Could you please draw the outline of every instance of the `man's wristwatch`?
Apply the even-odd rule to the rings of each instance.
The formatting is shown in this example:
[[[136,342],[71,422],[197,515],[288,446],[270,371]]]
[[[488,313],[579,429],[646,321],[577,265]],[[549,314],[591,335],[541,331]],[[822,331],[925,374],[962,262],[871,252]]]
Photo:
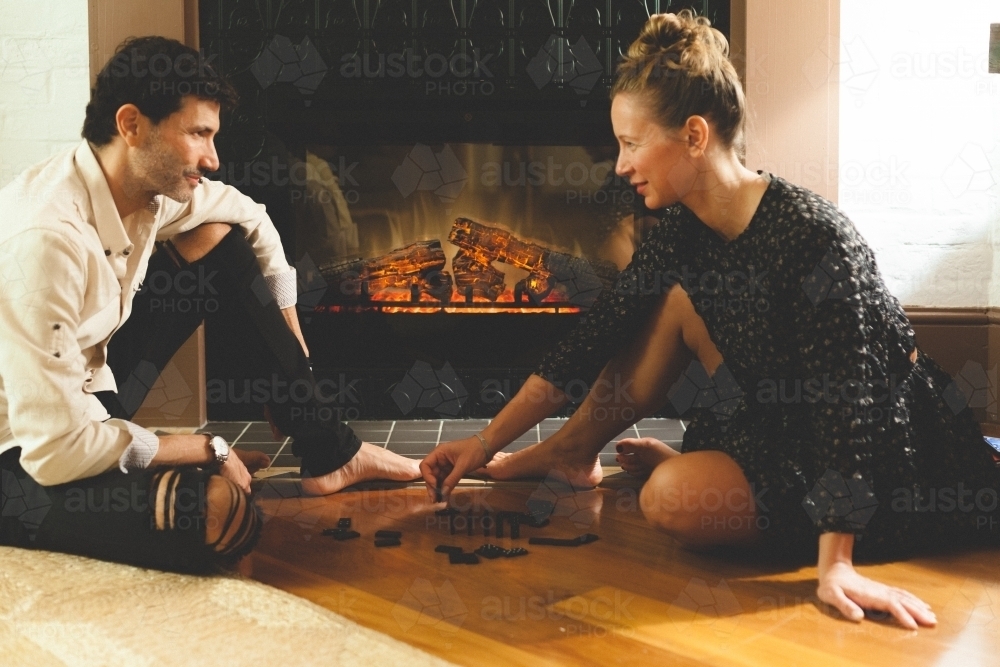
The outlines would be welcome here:
[[[209,446],[212,451],[214,459],[210,464],[218,465],[222,465],[226,463],[230,454],[230,447],[226,440],[220,436],[209,433],[205,433],[209,436]]]

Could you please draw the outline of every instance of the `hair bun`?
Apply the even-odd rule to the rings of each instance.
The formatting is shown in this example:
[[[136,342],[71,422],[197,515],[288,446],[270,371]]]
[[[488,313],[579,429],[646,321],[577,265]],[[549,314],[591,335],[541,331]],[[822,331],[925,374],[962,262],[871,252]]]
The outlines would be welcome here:
[[[628,50],[628,59],[641,60],[656,60],[670,69],[683,69],[693,75],[702,75],[716,67],[720,59],[727,59],[729,50],[728,42],[722,34],[712,27],[707,17],[696,16],[687,8],[675,14],[653,14],[643,27],[638,37]]]

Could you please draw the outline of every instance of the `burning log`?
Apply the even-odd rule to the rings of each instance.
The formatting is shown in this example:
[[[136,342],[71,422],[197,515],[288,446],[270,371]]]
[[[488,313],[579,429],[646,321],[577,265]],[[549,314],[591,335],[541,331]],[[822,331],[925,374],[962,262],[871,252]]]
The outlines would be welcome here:
[[[469,294],[468,290],[472,289],[472,295],[495,301],[504,290],[504,274],[495,268],[488,262],[481,262],[478,257],[460,250],[452,261],[452,266],[456,285],[463,294]]]
[[[588,307],[603,288],[613,284],[618,270],[609,262],[591,262],[586,259],[555,251],[519,239],[507,231],[481,224],[466,218],[457,218],[449,235],[449,241],[462,249],[452,262],[456,285],[473,285],[477,294],[494,300],[504,290],[503,273],[492,267],[492,262],[497,261],[530,271],[527,278],[515,288],[515,301],[519,302],[522,295],[526,292],[535,303],[539,303],[554,290],[558,289],[564,300]]]
[[[359,300],[365,300],[380,291],[390,288],[411,289],[411,299],[417,294],[413,291],[416,287],[420,292],[429,294],[439,301],[449,301],[452,293],[452,276],[444,270],[446,259],[439,240],[417,242],[375,258],[321,265],[319,269],[325,280],[336,287],[337,293],[333,295],[335,300],[349,300],[353,297]]]
[[[559,298],[553,300],[583,307],[590,306],[599,292],[615,280],[618,271],[610,263],[590,261],[519,239],[505,230],[480,224],[466,218],[457,218],[448,239],[460,248],[452,262],[454,277],[445,270],[446,258],[440,241],[420,241],[371,259],[325,264],[318,268],[328,285],[325,296],[326,302],[357,303],[404,301],[419,306],[428,294],[439,302],[450,303],[453,297],[453,286],[458,288],[456,299],[471,305],[476,298],[497,302],[506,290],[504,273],[492,265],[497,261],[529,271],[528,276],[517,283],[513,291],[514,303],[522,303],[525,295],[536,306],[554,292]]]

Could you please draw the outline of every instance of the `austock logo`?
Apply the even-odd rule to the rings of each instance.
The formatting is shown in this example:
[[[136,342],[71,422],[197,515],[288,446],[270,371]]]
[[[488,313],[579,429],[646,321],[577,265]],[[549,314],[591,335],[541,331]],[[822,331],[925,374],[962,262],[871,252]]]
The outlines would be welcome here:
[[[470,53],[456,53],[446,56],[440,53],[420,54],[411,49],[393,53],[344,54],[341,59],[340,75],[345,78],[359,78],[372,79],[397,78],[425,79],[424,91],[426,96],[431,94],[464,96],[468,95],[489,96],[495,92],[490,62],[495,54],[483,54],[475,47]]]
[[[29,540],[34,541],[37,531],[51,507],[52,502],[45,489],[25,473],[21,479],[11,471],[4,469],[0,469],[0,520],[16,518],[28,535]]]
[[[449,145],[445,145],[440,152],[434,152],[428,145],[416,144],[401,164],[394,171],[391,178],[401,195],[405,198],[417,191],[432,191],[443,203],[454,203],[468,180],[468,174]]]
[[[321,498],[317,498],[306,496],[297,482],[279,479],[273,480],[265,479],[254,496],[254,502],[261,510],[260,514],[262,523],[266,523],[272,519],[279,518],[292,522],[301,529],[301,538],[308,542],[317,531],[317,527],[327,508]]]
[[[139,362],[134,370],[120,387],[119,400],[123,408],[132,415],[144,404],[149,408],[156,410],[166,419],[176,419],[182,416],[194,394],[179,370],[172,361],[165,366],[162,373],[158,373],[156,367],[150,362],[144,360]]]
[[[294,45],[288,37],[276,35],[268,46],[254,62],[250,70],[263,90],[277,82],[285,82],[293,84],[302,94],[313,94],[318,88],[327,71],[327,66],[307,35],[298,45]]]
[[[565,38],[555,35],[550,35],[546,42],[527,66],[526,71],[539,90],[552,83],[571,87],[578,95],[586,95],[591,92],[603,73],[603,65],[582,35],[574,44]]]
[[[739,622],[739,618],[743,609],[736,597],[724,579],[720,580],[715,586],[710,586],[706,580],[696,577],[691,579],[668,609],[667,614],[671,621],[684,625],[691,623],[709,626],[717,638],[725,639],[731,636]]]
[[[803,281],[802,288],[813,305],[817,305],[826,299],[846,299],[857,291],[854,283],[851,279],[850,271],[846,260],[832,251],[828,251],[810,275]]]
[[[996,388],[997,384],[997,371],[996,367],[987,372],[981,364],[968,360],[945,389],[944,394],[945,401],[952,411],[957,414],[967,407],[972,408],[984,408],[990,413],[996,412],[997,406]]]
[[[403,415],[409,414],[416,408],[431,408],[442,415],[457,416],[468,396],[468,392],[449,363],[445,362],[440,369],[435,371],[427,362],[417,361],[403,379],[396,386],[391,395]]]
[[[879,502],[863,477],[857,472],[847,479],[839,472],[827,469],[811,490],[802,501],[802,507],[817,526],[824,518],[833,517],[844,519],[849,527],[859,530],[864,528],[878,508]]]
[[[735,378],[724,363],[720,364],[713,376],[709,377],[707,371],[700,361],[694,359],[668,392],[668,399],[680,415],[684,415],[690,408],[708,408],[718,420],[726,420],[734,414],[743,399],[744,393]]]
[[[403,632],[408,632],[418,626],[428,626],[436,630],[443,636],[453,635],[463,625],[468,616],[469,611],[450,580],[446,580],[439,586],[424,578],[417,578],[394,606],[391,613]]]
[[[566,517],[579,529],[590,528],[600,515],[603,503],[603,499],[599,491],[592,488],[578,489],[573,486],[567,476],[561,471],[553,470],[528,498],[527,505],[532,514],[541,519],[553,517]]]
[[[998,171],[981,145],[969,143],[965,145],[956,157],[949,163],[942,176],[944,183],[951,195],[957,199],[969,194],[981,194],[993,189],[997,184],[996,175]]]

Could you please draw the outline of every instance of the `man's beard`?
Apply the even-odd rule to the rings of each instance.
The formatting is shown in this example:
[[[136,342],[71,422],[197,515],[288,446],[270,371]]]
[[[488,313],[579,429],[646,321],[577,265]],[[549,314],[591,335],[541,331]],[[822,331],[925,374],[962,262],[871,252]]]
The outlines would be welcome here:
[[[192,190],[186,178],[186,174],[201,176],[200,170],[189,170],[183,162],[173,156],[169,147],[159,137],[155,130],[150,136],[146,146],[137,153],[134,172],[137,178],[136,186],[143,191],[156,195],[164,195],[180,203],[187,203],[192,197]]]

